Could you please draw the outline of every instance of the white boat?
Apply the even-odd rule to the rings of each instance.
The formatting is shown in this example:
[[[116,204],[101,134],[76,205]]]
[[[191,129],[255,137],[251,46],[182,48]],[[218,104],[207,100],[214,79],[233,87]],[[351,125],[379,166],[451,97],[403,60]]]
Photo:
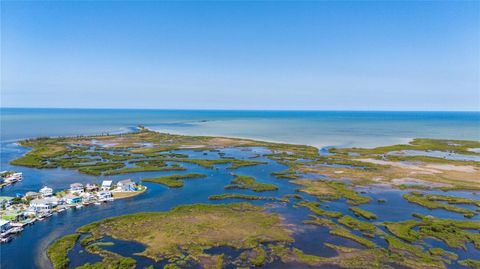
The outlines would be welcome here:
[[[19,233],[24,230],[23,229],[22,227],[15,227],[13,228],[12,228],[8,231],[10,234],[14,234]]]
[[[0,239],[0,243],[7,243],[11,241],[12,241],[13,237],[9,236],[5,237],[1,237]]]
[[[84,206],[80,204],[75,207],[75,208],[79,209],[83,207]]]
[[[97,205],[101,205],[101,203],[100,202],[96,202],[93,204]]]

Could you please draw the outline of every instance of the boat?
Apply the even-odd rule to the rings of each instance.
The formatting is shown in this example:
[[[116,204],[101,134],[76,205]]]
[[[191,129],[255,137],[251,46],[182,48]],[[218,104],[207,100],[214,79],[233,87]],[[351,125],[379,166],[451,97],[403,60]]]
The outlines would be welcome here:
[[[101,202],[95,202],[94,205],[101,205]]]
[[[14,234],[19,233],[24,230],[23,229],[22,227],[15,227],[13,228],[12,228],[8,231],[10,234]]]
[[[74,207],[78,209],[79,209],[83,207],[84,206],[80,204],[76,206]]]
[[[13,237],[9,236],[5,236],[7,237],[1,237],[0,239],[0,243],[7,243],[13,240]]]

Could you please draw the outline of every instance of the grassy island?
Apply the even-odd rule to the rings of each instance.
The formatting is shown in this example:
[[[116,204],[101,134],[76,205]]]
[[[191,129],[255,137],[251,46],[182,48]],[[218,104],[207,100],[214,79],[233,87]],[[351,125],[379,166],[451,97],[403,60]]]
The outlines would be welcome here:
[[[74,234],[70,235],[67,235],[59,239],[49,246],[47,252],[49,258],[51,262],[54,269],[63,269],[68,268],[69,260],[67,256],[68,251],[72,249],[79,237],[79,234]]]
[[[268,184],[259,182],[255,180],[255,178],[247,176],[244,176],[236,174],[232,174],[235,178],[232,180],[230,185],[225,186],[225,189],[250,189],[256,192],[273,191],[278,189],[278,187],[272,184]]]
[[[172,175],[153,178],[145,178],[141,180],[144,182],[149,182],[161,184],[165,185],[171,188],[178,188],[183,187],[184,183],[183,180],[187,179],[202,178],[207,176],[206,174],[196,173],[187,173],[189,174],[177,175]]]
[[[253,249],[267,243],[285,243],[292,242],[291,231],[281,224],[281,218],[277,215],[263,212],[263,208],[246,203],[210,205],[199,204],[184,206],[180,206],[168,212],[160,213],[140,213],[107,219],[84,226],[78,229],[78,233],[91,235],[98,240],[106,235],[123,240],[140,242],[146,246],[146,250],[140,254],[158,261],[166,259],[171,260],[186,260],[200,262],[210,260],[201,258],[209,256],[203,251],[216,246],[227,246],[239,249]]]
[[[354,207],[350,207],[349,210],[353,212],[355,216],[364,218],[365,219],[369,220],[373,219],[377,219],[377,216],[373,213],[366,210],[360,209],[362,208]]]
[[[463,214],[465,217],[470,218],[478,214],[474,211],[451,205],[452,204],[445,204],[437,201],[449,201],[452,203],[458,203],[475,204],[478,202],[464,198],[459,198],[447,196],[439,195],[431,195],[425,196],[421,193],[417,192],[412,192],[403,196],[409,202],[417,204],[430,209],[442,209],[453,212]]]

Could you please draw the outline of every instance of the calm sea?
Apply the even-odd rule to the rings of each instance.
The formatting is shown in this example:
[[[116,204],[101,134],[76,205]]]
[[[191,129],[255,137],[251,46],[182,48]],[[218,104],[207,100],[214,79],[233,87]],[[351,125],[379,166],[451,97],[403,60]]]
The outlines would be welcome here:
[[[273,141],[306,144],[317,146],[337,146],[344,147],[357,146],[370,147],[404,142],[416,137],[480,140],[480,112],[370,112],[348,111],[254,111],[160,110],[97,109],[33,109],[1,108],[1,140],[6,141],[39,136],[62,136],[127,132],[139,123],[155,130],[173,133],[199,135],[216,135],[251,138]]]
[[[480,140],[480,113],[424,112],[344,112],[324,111],[318,112],[290,111],[214,111],[172,110],[97,110],[75,109],[3,109],[1,111],[1,153],[0,170],[15,170],[23,172],[24,178],[20,183],[0,189],[0,196],[5,195],[11,196],[29,191],[37,191],[44,186],[52,187],[56,192],[65,189],[73,182],[100,183],[105,177],[90,176],[66,169],[39,169],[12,166],[8,163],[29,151],[15,143],[17,139],[42,136],[63,136],[126,132],[141,124],[155,130],[174,133],[200,135],[221,135],[324,146],[364,146],[369,147],[404,142],[416,137],[464,139]],[[45,250],[56,239],[66,234],[72,233],[80,226],[109,217],[144,211],[165,211],[181,204],[226,202],[209,200],[207,196],[227,192],[224,188],[232,178],[227,165],[220,165],[214,170],[188,163],[183,165],[191,172],[204,173],[208,175],[207,179],[186,181],[184,188],[170,189],[158,184],[146,183],[148,189],[146,193],[129,199],[119,200],[99,206],[91,206],[77,210],[69,210],[25,228],[23,232],[11,242],[0,247],[0,268],[24,269],[51,268]],[[384,204],[373,203],[363,206],[378,215],[381,220],[396,221],[411,218],[411,213],[432,214],[444,218],[464,219],[461,214],[438,210],[434,212],[416,205],[409,204],[402,197],[403,191],[368,189],[363,192],[374,200],[381,199],[386,200]],[[331,236],[325,227],[310,228],[302,232],[301,228],[295,235],[295,245],[308,253],[319,255],[333,255],[332,250],[324,246],[325,242],[355,247],[359,247],[354,241]],[[269,164],[238,168],[236,173],[255,177],[263,182],[278,185],[280,190],[265,194],[255,194],[280,197],[288,193],[294,193],[297,186],[276,178],[271,173],[285,170],[285,166],[262,157],[255,157]],[[305,209],[285,205],[271,209],[283,215],[287,223],[299,225],[310,213]],[[136,259],[140,269],[154,262],[132,254],[140,251],[136,245],[126,245],[116,242],[116,252]],[[87,255],[76,246],[70,253],[71,264],[69,268],[100,260],[98,256]],[[141,178],[165,175],[173,172],[149,172],[112,176],[108,178],[117,181],[127,176],[137,181]],[[325,202],[325,206],[351,216],[348,204],[340,201]],[[467,250],[452,250],[459,255],[460,259],[480,257],[480,252],[470,244]],[[237,158],[252,158],[256,153],[233,149],[225,149],[227,156]],[[208,157],[216,152],[201,153],[184,150],[180,152],[198,158],[199,154]],[[264,268],[292,268],[273,263]],[[455,195],[472,198],[474,194],[463,192]],[[375,242],[381,246],[385,245],[384,239],[377,238]],[[434,246],[446,247],[438,242],[430,242]],[[247,190],[234,190],[241,193],[253,194]],[[458,268],[458,264],[453,264],[448,268]],[[161,264],[154,264],[156,268],[161,268]],[[253,201],[258,205],[265,202]]]

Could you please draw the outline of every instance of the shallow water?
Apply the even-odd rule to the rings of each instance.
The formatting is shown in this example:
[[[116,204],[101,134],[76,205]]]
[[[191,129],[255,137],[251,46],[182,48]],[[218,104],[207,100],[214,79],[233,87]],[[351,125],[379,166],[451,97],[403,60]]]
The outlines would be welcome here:
[[[79,182],[85,183],[100,182],[105,178],[85,175],[74,171],[59,169],[36,169],[12,166],[8,162],[26,153],[27,149],[18,146],[14,141],[21,138],[48,135],[56,136],[128,131],[137,124],[143,124],[152,129],[189,134],[227,135],[325,146],[375,146],[407,141],[414,137],[428,137],[470,139],[480,139],[479,113],[322,112],[245,112],[181,111],[73,110],[28,110],[2,109],[1,156],[1,170],[16,170],[24,172],[24,181],[1,190],[1,195],[13,195],[37,190],[46,185],[57,191],[68,188],[70,183]],[[49,268],[45,253],[46,247],[57,238],[73,232],[82,225],[105,218],[142,211],[165,211],[181,204],[238,202],[236,199],[217,201],[208,200],[209,195],[225,193],[239,193],[278,197],[294,192],[298,186],[291,184],[285,179],[276,179],[270,173],[284,170],[285,166],[271,161],[263,157],[252,158],[269,164],[245,167],[234,170],[225,169],[228,165],[217,165],[215,169],[207,169],[194,164],[182,164],[189,171],[135,173],[107,177],[115,181],[129,177],[137,181],[141,178],[168,174],[193,172],[208,174],[207,178],[186,180],[184,188],[170,189],[158,184],[146,183],[148,191],[139,196],[98,206],[90,206],[77,210],[68,210],[27,228],[10,243],[0,247],[0,268]],[[329,235],[327,228],[301,224],[310,214],[306,208],[294,208],[290,205],[276,204],[269,211],[281,213],[287,223],[297,225],[294,245],[309,254],[328,256],[334,255],[333,251],[323,246],[326,241],[349,246],[360,247],[357,243],[341,238]],[[394,221],[411,219],[411,213],[431,214],[443,218],[464,219],[462,215],[441,210],[430,210],[409,203],[402,198],[403,191],[396,191],[380,187],[361,189],[373,199],[372,203],[359,207],[376,213],[380,220]],[[278,185],[280,190],[272,192],[257,193],[247,190],[225,190],[224,186],[232,180],[231,172],[256,177],[258,181]],[[225,157],[249,159],[265,152],[262,148],[253,148],[249,151],[234,149],[224,149]],[[324,202],[322,206],[352,216],[345,201]],[[189,150],[174,151],[196,158],[219,158],[218,152],[201,152]],[[78,256],[72,255],[72,268],[85,262],[95,262],[99,259],[84,253]],[[480,252],[469,245],[468,250],[452,250],[461,257],[480,258]],[[277,261],[264,268],[292,268],[293,265],[285,265]],[[478,195],[467,192],[457,192],[461,196],[479,200]],[[118,243],[115,247],[128,252],[125,243]],[[386,246],[382,238],[374,238],[377,245]],[[433,240],[429,244],[443,246],[441,242]],[[385,204],[376,203],[377,199],[386,199]],[[314,201],[314,197],[302,194],[306,199]],[[263,201],[255,201],[251,203],[262,205],[267,203]],[[148,265],[148,259],[144,258],[139,263]],[[308,268],[301,265],[294,265],[295,268]],[[459,267],[454,263],[451,268]],[[331,265],[324,268],[336,268]]]

